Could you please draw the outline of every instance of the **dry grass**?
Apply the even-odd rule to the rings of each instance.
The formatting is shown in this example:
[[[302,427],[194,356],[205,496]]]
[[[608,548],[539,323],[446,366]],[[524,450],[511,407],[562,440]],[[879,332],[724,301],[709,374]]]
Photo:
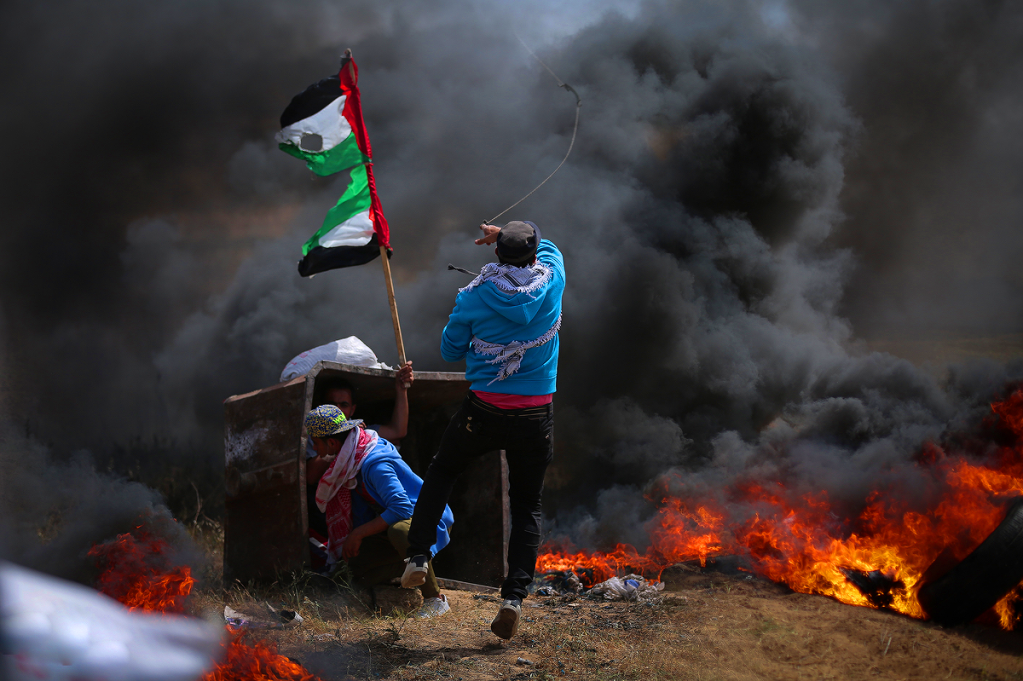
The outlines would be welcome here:
[[[950,631],[888,612],[846,606],[826,598],[793,593],[770,582],[716,574],[694,575],[658,601],[645,603],[610,603],[572,597],[550,597],[527,600],[518,634],[508,643],[494,637],[488,626],[499,605],[496,598],[464,592],[447,592],[453,611],[439,618],[424,620],[407,615],[382,617],[372,612],[370,592],[355,590],[342,578],[333,581],[303,574],[282,576],[274,584],[215,586],[210,582],[194,594],[193,611],[209,618],[220,618],[225,604],[245,613],[263,614],[264,604],[300,611],[305,621],[295,629],[254,631],[325,679],[459,680],[508,679],[688,680],[807,679],[961,679],[1023,681],[1023,634],[1001,631],[982,623]]]

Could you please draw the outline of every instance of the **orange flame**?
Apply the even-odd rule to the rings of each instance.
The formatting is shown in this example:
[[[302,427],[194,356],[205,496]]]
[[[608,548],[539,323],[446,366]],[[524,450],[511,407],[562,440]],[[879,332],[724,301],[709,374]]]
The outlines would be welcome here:
[[[96,588],[103,593],[114,598],[132,610],[138,609],[157,612],[183,613],[185,599],[190,593],[195,582],[188,567],[184,566],[167,569],[166,565],[168,544],[162,539],[154,537],[144,530],[137,529],[137,536],[129,533],[121,534],[113,541],[92,547],[87,555],[97,559],[103,570],[96,581]]]
[[[224,659],[211,671],[202,677],[202,681],[312,681],[318,678],[299,664],[278,653],[274,642],[256,641],[250,643],[246,641],[244,635],[237,632],[230,632]]]
[[[546,545],[537,562],[538,572],[575,570],[588,586],[627,569],[654,577],[672,563],[698,559],[703,566],[709,556],[735,554],[748,556],[756,573],[800,592],[826,595],[848,604],[879,607],[850,581],[850,572],[880,574],[892,585],[885,606],[914,617],[926,616],[916,598],[916,590],[926,570],[941,554],[960,561],[992,532],[1003,517],[1005,499],[1023,495],[1023,389],[1018,389],[1006,400],[991,405],[1003,428],[1015,434],[1015,443],[1000,448],[993,461],[986,464],[971,463],[961,454],[951,455],[932,443],[923,449],[917,462],[941,492],[939,501],[925,512],[913,511],[898,489],[876,490],[868,496],[864,509],[853,520],[838,519],[825,493],[807,495],[795,501],[782,484],[733,484],[724,497],[737,503],[731,511],[706,498],[695,503],[672,497],[662,498],[656,515],[648,526],[650,547],[642,554],[630,545],[619,544],[612,553],[572,551],[564,546]],[[1006,596],[996,607],[1003,626],[1011,629],[1016,621],[1012,601],[1023,597],[1023,587]],[[737,508],[753,511],[748,517],[738,518]]]
[[[195,583],[187,566],[169,567],[168,542],[150,534],[141,526],[135,532],[120,535],[114,540],[91,548],[88,555],[96,558],[102,570],[96,582],[97,589],[132,609],[169,613],[183,613],[186,599]],[[202,677],[202,681],[313,681],[318,678],[299,664],[279,654],[273,642],[258,641],[248,642],[244,634],[229,629],[223,658],[213,669]]]

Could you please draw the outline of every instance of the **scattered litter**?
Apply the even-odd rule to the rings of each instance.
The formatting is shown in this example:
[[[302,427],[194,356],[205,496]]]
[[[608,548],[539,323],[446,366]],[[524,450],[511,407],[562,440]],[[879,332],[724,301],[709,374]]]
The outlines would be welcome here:
[[[524,665],[531,665],[535,664],[532,661],[522,657],[518,657],[516,661],[517,664]]]
[[[234,610],[228,606],[225,606],[224,611],[224,618],[226,623],[230,626],[238,628],[249,626],[250,622],[245,615]]]
[[[638,601],[659,596],[664,587],[664,582],[651,583],[641,576],[633,574],[629,574],[622,578],[613,577],[594,586],[588,593],[591,597],[601,597],[606,600],[619,600]]]
[[[271,620],[279,621],[281,624],[289,626],[296,626],[302,623],[303,619],[297,612],[283,609],[277,610],[268,603],[264,603],[265,608],[270,616]]]
[[[265,619],[254,617],[234,610],[226,605],[224,609],[224,620],[230,627],[237,628],[260,629],[280,629],[289,628],[301,624],[303,619],[297,612],[286,610],[276,610],[268,604],[264,604],[269,616]]]
[[[566,576],[564,581],[564,585],[567,590],[577,593],[581,592],[583,589],[583,584],[577,575],[573,572],[569,571]]]
[[[584,589],[583,579],[575,572],[571,570],[565,571],[551,571],[543,575],[530,587],[533,593],[546,596],[562,594],[581,593]],[[585,577],[592,581],[592,570],[582,570]]]

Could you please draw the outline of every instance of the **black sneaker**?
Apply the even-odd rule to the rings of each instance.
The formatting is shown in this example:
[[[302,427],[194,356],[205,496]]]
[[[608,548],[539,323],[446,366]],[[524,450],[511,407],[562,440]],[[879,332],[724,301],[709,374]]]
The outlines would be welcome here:
[[[401,586],[404,588],[414,588],[420,586],[425,583],[428,570],[428,558],[424,555],[417,555],[410,558],[406,559],[406,566],[401,579]]]
[[[520,601],[508,599],[504,601],[501,606],[497,615],[491,625],[491,629],[494,634],[500,638],[508,640],[516,633],[520,618],[521,612]]]

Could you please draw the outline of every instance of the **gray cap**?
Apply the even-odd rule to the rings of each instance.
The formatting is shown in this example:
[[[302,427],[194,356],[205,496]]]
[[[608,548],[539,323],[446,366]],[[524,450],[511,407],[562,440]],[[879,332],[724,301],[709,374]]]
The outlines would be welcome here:
[[[540,230],[533,222],[525,221],[513,221],[506,224],[499,232],[497,240],[497,246],[498,254],[502,261],[514,265],[524,265],[529,263],[534,257],[541,238]]]

